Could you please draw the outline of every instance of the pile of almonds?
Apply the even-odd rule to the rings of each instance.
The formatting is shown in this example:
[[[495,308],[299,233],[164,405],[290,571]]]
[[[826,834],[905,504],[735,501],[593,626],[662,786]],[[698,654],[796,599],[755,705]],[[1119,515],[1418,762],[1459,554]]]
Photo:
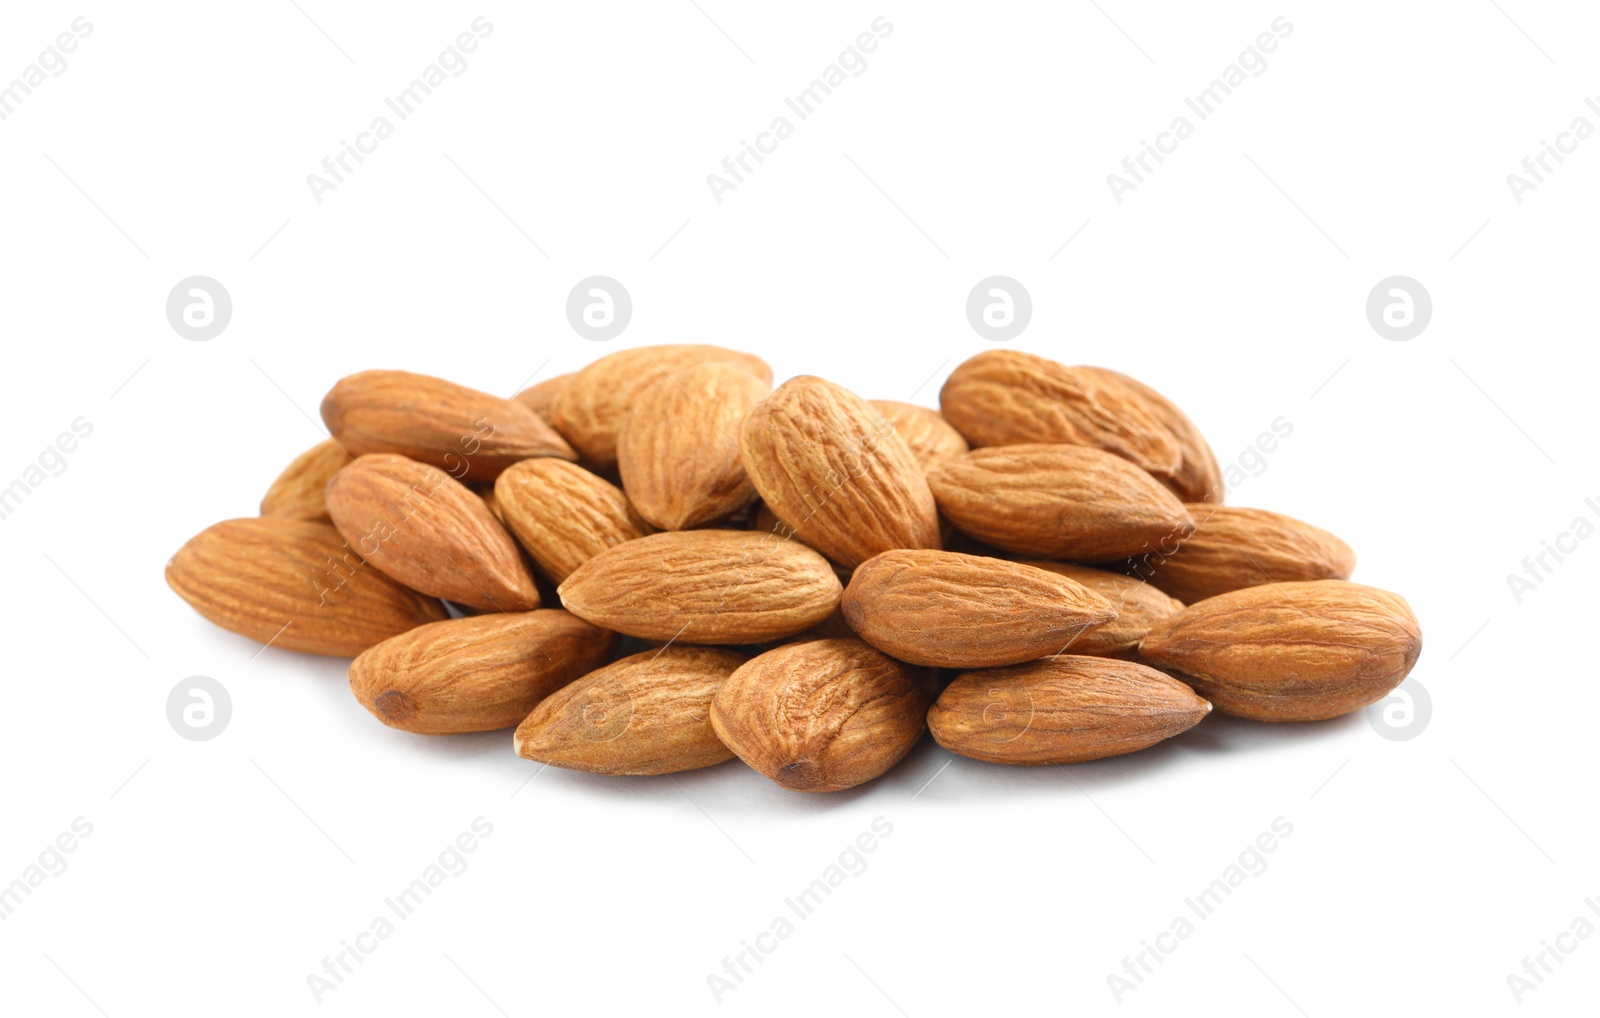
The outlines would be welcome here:
[[[1405,678],[1421,652],[1419,623],[1402,597],[1348,581],[1355,555],[1338,537],[1283,514],[1225,506],[1218,462],[1193,422],[1165,397],[1127,376],[1007,350],[984,351],[956,368],[940,393],[941,410],[863,398],[827,380],[801,375],[772,390],[772,371],[759,357],[711,346],[672,344],[621,351],[505,399],[405,371],[367,371],[338,381],[320,408],[332,437],[297,458],[269,488],[258,517],[219,522],[189,541],[167,565],[167,583],[203,616],[228,630],[286,649],[348,658],[354,696],[387,726],[438,736],[515,727],[515,752],[531,760],[603,774],[658,775],[739,759],[785,787],[809,792],[848,789],[889,771],[927,731],[952,753],[1003,764],[1067,764],[1137,751],[1195,726],[1213,709],[1258,721],[1317,721],[1376,703]]]

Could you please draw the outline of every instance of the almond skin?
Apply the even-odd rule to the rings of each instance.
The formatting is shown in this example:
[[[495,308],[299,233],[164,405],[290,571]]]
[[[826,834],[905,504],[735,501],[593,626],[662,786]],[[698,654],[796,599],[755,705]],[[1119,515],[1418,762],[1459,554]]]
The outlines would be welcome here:
[[[358,655],[349,668],[350,689],[365,708],[386,725],[417,734],[438,735],[498,730],[516,725],[545,697],[608,661],[620,643],[619,635],[596,627],[564,611],[548,609],[516,613],[501,613],[435,622],[391,638]]]
[[[570,446],[527,406],[429,376],[400,371],[375,370],[342,378],[322,401],[321,414],[334,438],[353,455],[390,452],[441,468],[458,480],[491,481],[509,465],[529,457],[552,456],[573,461],[577,456]]]
[[[1119,384],[1127,390],[1130,398],[1141,400],[1146,411],[1167,428],[1180,450],[1179,464],[1175,470],[1167,473],[1155,471],[1155,475],[1183,501],[1219,505],[1224,501],[1225,489],[1222,473],[1213,451],[1198,428],[1180,408],[1161,393],[1134,378],[1106,368],[1080,367],[1076,371],[1098,379],[1108,385]]]
[[[911,664],[949,668],[981,668],[1022,663],[1061,652],[1085,633],[1116,618],[1116,613],[1106,599],[1064,576],[1022,564],[951,552],[924,550],[894,550],[872,557],[855,571],[840,603],[846,621],[865,641],[886,654]]]
[[[1106,563],[1186,538],[1196,526],[1178,499],[1149,474],[1117,456],[1087,446],[1026,444],[977,449],[959,458],[938,462],[927,475],[940,510],[961,530],[1001,549],[1044,558]]]
[[[805,542],[837,563],[852,568],[876,554],[896,548],[939,548],[940,538],[937,511],[928,484],[903,439],[864,400],[840,386],[813,376],[799,376],[785,383],[749,413],[739,434],[744,466],[767,507]]]
[[[1065,563],[1045,561],[1029,561],[1024,564],[1055,573],[1081,584],[1104,598],[1117,613],[1117,618],[1110,622],[1084,631],[1066,647],[1065,654],[1093,656],[1124,656],[1135,650],[1151,627],[1182,610],[1183,603],[1140,579],[1105,570]]]
[[[930,695],[929,676],[923,671],[894,660],[856,639],[826,639],[785,645],[758,656],[734,672],[712,700],[711,721],[717,735],[742,760],[783,787],[798,791],[819,792],[845,790],[882,775],[902,759],[923,734]]]
[[[1132,390],[1101,375],[1070,368],[1043,357],[1012,350],[989,350],[966,360],[951,373],[940,393],[942,414],[975,448],[1038,443],[1064,443],[1106,450],[1152,473],[1169,476],[1178,471],[1184,453],[1170,429]]]
[[[715,734],[710,719],[712,698],[731,674],[748,660],[739,653],[709,648],[677,645],[632,655],[582,677],[539,703],[519,726],[514,737],[514,749],[521,757],[571,769],[614,775],[662,775],[710,766],[732,759],[734,755]]]
[[[532,385],[516,393],[512,398],[535,412],[547,424],[551,424],[554,404],[574,376],[571,372],[555,376]]]
[[[507,469],[495,483],[495,501],[510,530],[546,575],[559,584],[591,558],[610,547],[650,534],[650,527],[637,515],[622,490],[578,465],[550,458],[526,460]]]
[[[966,439],[936,410],[903,402],[884,400],[871,400],[870,406],[885,418],[906,443],[915,461],[925,470],[931,462],[964,454],[970,449]]]
[[[1256,585],[1197,602],[1151,630],[1140,644],[1140,654],[1154,665],[1183,673],[1198,692],[1226,713],[1262,721],[1316,721],[1340,716],[1380,700],[1407,676],[1421,653],[1420,626],[1406,601],[1396,594],[1342,580],[1320,580]]]
[[[1349,578],[1357,561],[1351,547],[1332,534],[1284,514],[1255,509],[1193,504],[1187,506],[1198,528],[1170,554],[1151,553],[1132,560],[1130,571],[1182,601],[1191,603],[1242,588],[1267,583]]]
[[[1065,655],[1012,667],[963,672],[944,690],[928,714],[928,726],[938,744],[955,753],[987,762],[1029,766],[1078,763],[1138,751],[1189,729],[1205,717],[1212,706],[1181,682],[1144,665],[1102,657]]]
[[[297,456],[275,479],[260,503],[260,515],[326,522],[331,522],[324,496],[326,484],[337,471],[353,460],[334,439],[327,439]]]
[[[838,606],[842,587],[826,559],[808,547],[770,535],[730,530],[699,530],[661,533],[620,544],[595,556],[574,572],[558,588],[564,607],[597,625],[643,639],[718,645],[755,643],[795,635],[826,619]]]
[[[165,572],[168,585],[206,619],[229,631],[284,649],[349,658],[390,637],[448,616],[440,601],[408,590],[363,561],[331,524],[277,517],[229,520],[213,525],[186,543],[170,560]]]
[[[539,607],[539,596],[516,544],[479,496],[435,467],[392,454],[368,454],[338,472],[327,487],[327,500],[335,525],[348,542],[374,566],[411,589],[483,610],[524,611]]]
[[[681,530],[726,518],[748,506],[757,495],[743,467],[738,442],[739,429],[746,414],[770,392],[770,384],[737,364],[712,360],[684,370],[643,389],[625,419],[618,436],[617,455],[623,487],[640,516],[662,530]]]
[[[631,406],[644,388],[702,362],[719,361],[738,365],[771,386],[772,370],[760,357],[711,345],[670,344],[631,348],[602,357],[575,374],[564,387],[552,406],[550,421],[581,452],[586,461],[603,470],[616,465],[618,433]]]

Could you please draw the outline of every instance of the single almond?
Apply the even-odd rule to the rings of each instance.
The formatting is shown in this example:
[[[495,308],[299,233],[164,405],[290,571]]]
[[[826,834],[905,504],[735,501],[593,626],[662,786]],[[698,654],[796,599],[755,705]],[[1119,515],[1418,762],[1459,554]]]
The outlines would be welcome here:
[[[620,637],[561,610],[544,609],[517,613],[499,613],[434,622],[388,639],[360,654],[348,669],[352,693],[377,719],[392,727],[419,734],[436,735],[498,730],[516,725],[548,695],[605,663],[620,645]]]
[[[297,456],[272,483],[260,504],[260,515],[327,522],[331,522],[324,496],[326,484],[336,472],[351,461],[350,455],[333,439],[326,439]]]
[[[368,454],[338,472],[327,487],[327,502],[335,524],[353,548],[378,569],[414,590],[485,610],[524,611],[539,607],[539,596],[515,542],[479,496],[437,468],[392,454]]]
[[[1184,502],[1222,504],[1225,495],[1223,475],[1213,450],[1193,421],[1174,403],[1158,391],[1131,377],[1109,369],[1085,366],[1075,369],[1080,373],[1098,379],[1107,386],[1120,383],[1132,398],[1142,401],[1145,410],[1166,428],[1178,445],[1180,458],[1176,469],[1170,472],[1154,471],[1155,475]]]
[[[623,421],[639,394],[648,386],[708,360],[736,364],[771,385],[773,371],[760,357],[711,345],[669,344],[626,349],[603,357],[574,374],[557,396],[551,410],[550,422],[571,441],[587,461],[601,470],[615,465],[617,458],[617,437]]]
[[[1201,722],[1212,706],[1183,683],[1141,664],[1103,657],[1064,655],[1016,666],[963,672],[944,690],[928,714],[928,726],[936,741],[951,752],[987,762],[1029,766],[1077,763],[1134,752],[1181,733]]]
[[[1117,617],[1106,599],[1069,578],[1027,565],[952,552],[902,549],[879,554],[856,568],[840,604],[849,627],[878,650],[912,664],[948,668],[980,668],[1021,663],[1061,652],[1087,633]]]
[[[1178,499],[1149,474],[1115,455],[1087,446],[1063,444],[1025,444],[976,449],[966,455],[934,464],[927,477],[940,509],[959,529],[999,548],[1034,556],[1090,562],[1113,561],[1180,540],[1194,531],[1195,523]]]
[[[441,468],[458,480],[491,481],[509,465],[530,457],[552,456],[570,460],[577,458],[570,445],[526,405],[429,376],[400,371],[373,370],[342,378],[322,401],[321,414],[334,438],[351,454],[394,453]]]
[[[710,766],[732,759],[734,755],[717,736],[710,721],[711,700],[730,675],[748,659],[739,653],[709,648],[677,645],[632,655],[582,677],[539,703],[517,728],[513,748],[521,757],[570,769],[613,775],[662,775]]]
[[[544,422],[553,426],[552,421],[554,404],[573,377],[573,372],[555,376],[527,387],[514,395],[513,399],[532,409]]]
[[[331,524],[278,517],[227,520],[211,526],[185,544],[168,563],[165,577],[170,587],[206,619],[227,630],[279,648],[350,658],[385,639],[448,616],[440,601],[405,588],[363,561]]]
[[[729,530],[698,530],[660,533],[619,544],[591,558],[560,584],[559,593],[565,608],[602,627],[644,639],[718,645],[755,643],[798,634],[827,618],[838,606],[842,587],[827,561],[813,549],[769,535]]]
[[[580,566],[607,548],[651,533],[651,527],[638,516],[621,489],[576,464],[549,458],[526,460],[507,469],[495,483],[495,500],[508,527],[544,573],[559,585]]]
[[[805,542],[836,562],[851,568],[880,552],[896,548],[938,548],[940,543],[938,515],[928,484],[903,439],[864,400],[840,386],[813,376],[799,376],[785,383],[747,414],[740,435],[744,467],[768,508]]]
[[[1265,510],[1201,504],[1186,506],[1197,524],[1195,532],[1177,544],[1175,552],[1153,551],[1131,560],[1130,571],[1184,602],[1192,603],[1234,590],[1267,583],[1349,578],[1357,560],[1351,547],[1332,534],[1294,518]]]
[[[737,435],[745,415],[770,392],[770,383],[739,365],[724,361],[709,361],[688,368],[643,389],[624,420],[617,441],[618,467],[625,491],[639,515],[663,530],[682,530],[728,517],[749,505],[757,495],[742,465]]]
[[[922,736],[930,697],[929,674],[895,660],[856,639],[827,639],[785,645],[756,657],[733,673],[713,698],[711,720],[718,737],[747,764],[786,788],[810,792],[841,791],[878,777],[897,764]]]
[[[1193,687],[1225,713],[1263,721],[1315,721],[1340,716],[1382,699],[1408,675],[1421,653],[1421,629],[1407,602],[1396,594],[1339,579],[1257,585],[1223,594],[1193,604],[1150,631],[1140,645],[1140,654],[1155,665],[1184,673]]]
[[[869,405],[883,416],[904,441],[919,466],[926,469],[932,462],[961,455],[970,450],[967,441],[937,410],[902,402],[885,400],[872,400]]]
[[[1118,614],[1113,621],[1086,630],[1069,644],[1063,652],[1074,655],[1103,656],[1125,656],[1134,650],[1151,627],[1182,610],[1185,604],[1138,578],[1101,569],[1050,561],[1030,561],[1024,564],[1052,572],[1081,584],[1104,598]]]

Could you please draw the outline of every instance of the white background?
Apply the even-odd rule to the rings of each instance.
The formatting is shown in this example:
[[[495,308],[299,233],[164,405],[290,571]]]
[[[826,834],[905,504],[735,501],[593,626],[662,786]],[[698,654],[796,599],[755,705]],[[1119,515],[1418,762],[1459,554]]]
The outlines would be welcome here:
[[[1505,579],[1600,500],[1594,453],[1594,233],[1600,140],[1589,139],[1519,205],[1504,179],[1600,96],[1596,11],[1539,0],[1416,5],[987,4],[939,14],[921,5],[810,4],[762,13],[724,0],[625,5],[275,3],[9,5],[0,37],[0,80],[18,73],[81,13],[94,31],[0,126],[5,390],[0,485],[11,483],[78,416],[94,431],[0,528],[7,621],[0,885],[13,880],[80,815],[94,831],[0,927],[0,1006],[9,1014],[801,1014],[1095,1013],[1272,1015],[1573,1013],[1599,990],[1600,937],[1583,941],[1519,1007],[1505,979],[1600,897],[1594,854],[1594,595],[1600,541],[1585,542],[1518,604]],[[737,763],[667,779],[595,779],[518,760],[505,733],[431,740],[383,728],[348,695],[342,661],[267,649],[208,625],[163,585],[165,559],[210,522],[251,513],[275,472],[321,435],[316,405],[338,376],[374,366],[430,372],[503,395],[629,344],[707,340],[760,353],[782,377],[815,372],[873,397],[935,402],[944,375],[987,344],[963,317],[967,290],[993,273],[1016,277],[1031,291],[1035,316],[1013,347],[1136,374],[1186,407],[1227,463],[1281,415],[1295,430],[1229,501],[1291,513],[1342,535],[1361,555],[1355,579],[1408,596],[1427,635],[1414,679],[1431,695],[1432,719],[1412,741],[1382,739],[1362,713],[1326,724],[1270,727],[1218,717],[1150,752],[1065,770],[994,768],[923,745],[888,777],[852,792],[811,798],[783,791]],[[881,14],[895,28],[853,76],[719,206],[704,181]],[[495,27],[454,76],[319,205],[305,180],[481,14]],[[1105,180],[1280,15],[1294,31],[1144,184],[1115,203]],[[306,981],[480,815],[494,834],[319,1006]],[[706,982],[879,816],[894,833],[719,1006]],[[1120,1005],[1106,982],[1280,816],[1294,833]],[[610,344],[579,339],[562,310],[573,283],[598,272],[628,286],[635,318]],[[233,321],[210,343],[180,338],[163,315],[168,290],[193,273],[216,277],[233,295]],[[1429,328],[1409,343],[1384,340],[1365,320],[1367,291],[1393,273],[1420,279],[1435,304]],[[183,741],[166,722],[168,691],[195,674],[215,677],[232,694],[232,724],[213,742]]]

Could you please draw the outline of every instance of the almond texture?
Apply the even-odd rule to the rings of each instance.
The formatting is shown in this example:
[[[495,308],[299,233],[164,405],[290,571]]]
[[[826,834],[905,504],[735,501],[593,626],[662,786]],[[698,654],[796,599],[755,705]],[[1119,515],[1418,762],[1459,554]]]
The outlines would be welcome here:
[[[1028,561],[1027,565],[1052,572],[1081,584],[1103,597],[1118,614],[1114,620],[1084,631],[1066,647],[1064,654],[1096,656],[1122,656],[1134,650],[1152,626],[1184,609],[1183,603],[1140,579],[1105,570],[1065,563],[1044,561]]]
[[[1152,471],[1183,501],[1222,504],[1225,494],[1222,472],[1211,447],[1193,421],[1174,403],[1158,391],[1131,377],[1109,369],[1096,367],[1079,367],[1076,371],[1099,380],[1106,385],[1118,384],[1125,389],[1130,398],[1142,401],[1144,409],[1167,429],[1179,448],[1180,455],[1177,467],[1170,472]]]
[[[272,483],[260,504],[260,515],[330,522],[324,494],[327,483],[338,470],[353,460],[334,439],[326,439],[297,456]]]
[[[506,524],[545,574],[559,584],[584,563],[609,547],[649,534],[651,528],[638,516],[621,489],[575,464],[549,458],[524,461],[507,469],[495,483],[495,501]]]
[[[1179,599],[1191,603],[1242,588],[1267,583],[1349,578],[1355,566],[1355,555],[1349,545],[1328,532],[1289,516],[1264,510],[1197,504],[1187,506],[1198,527],[1169,554],[1157,552],[1140,556],[1130,563],[1132,572]]]
[[[548,425],[552,422],[554,404],[574,375],[569,373],[556,376],[534,384],[516,393],[512,398],[531,409]]]
[[[903,439],[917,464],[925,469],[934,461],[961,455],[970,450],[966,439],[936,410],[908,403],[885,400],[872,400],[869,405],[884,418]]]

